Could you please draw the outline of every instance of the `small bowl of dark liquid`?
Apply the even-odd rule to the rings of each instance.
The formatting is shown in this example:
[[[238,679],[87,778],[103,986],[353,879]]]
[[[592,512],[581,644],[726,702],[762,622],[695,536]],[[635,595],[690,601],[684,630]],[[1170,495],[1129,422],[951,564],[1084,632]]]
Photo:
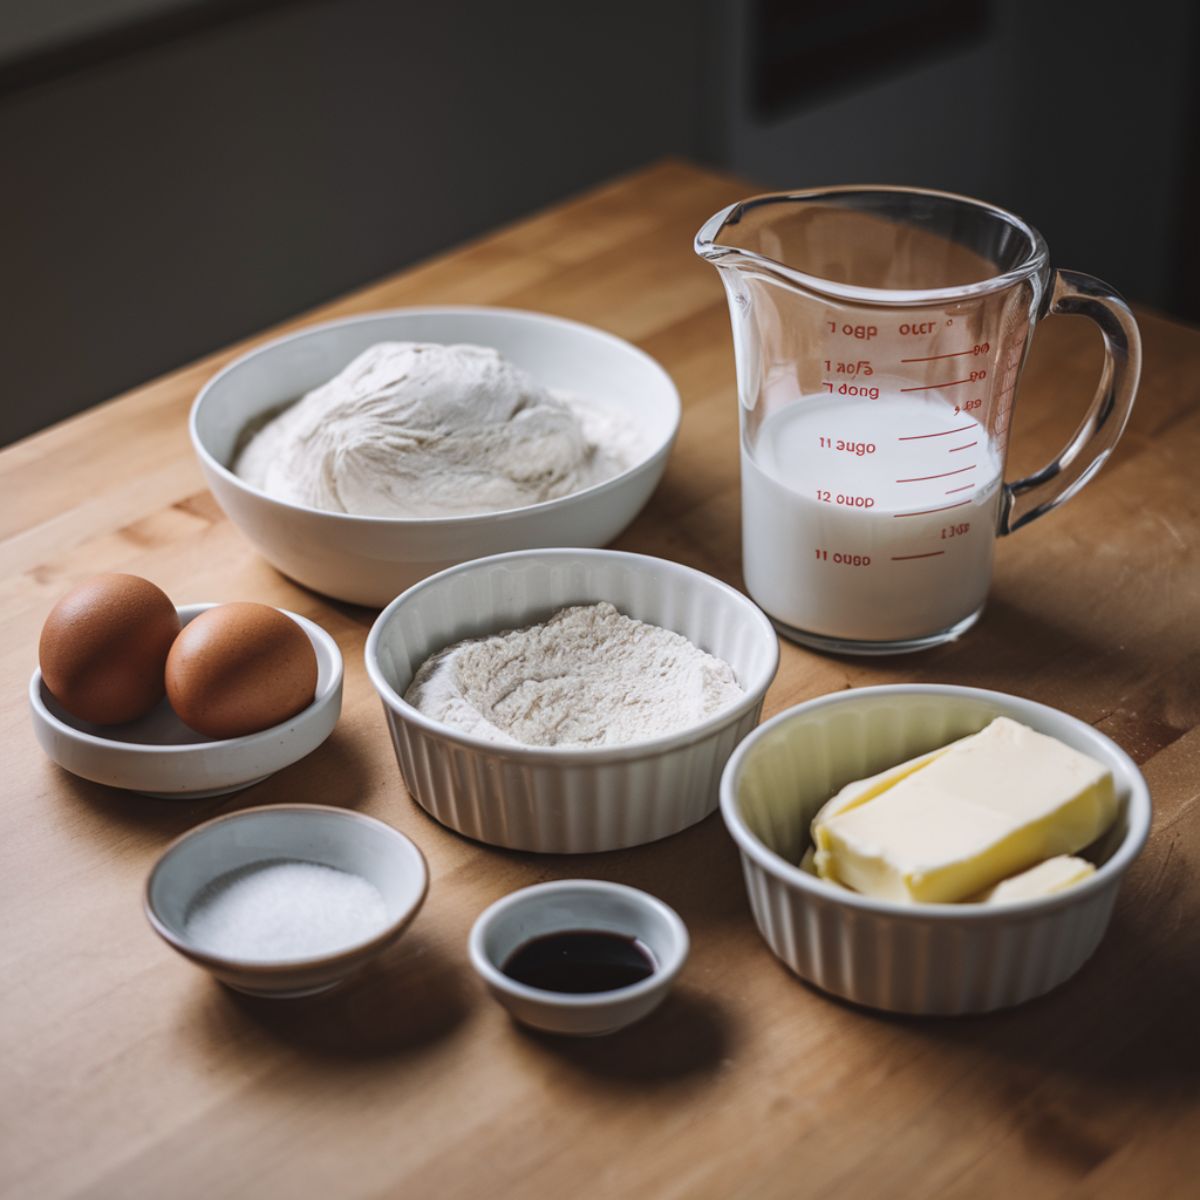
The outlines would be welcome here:
[[[515,892],[492,905],[477,920],[468,943],[472,963],[492,993],[517,1021],[544,1031],[581,1036],[595,1036],[614,1032],[647,1015],[662,1001],[688,954],[688,930],[673,909],[639,889],[600,881],[569,880],[538,885]]]
[[[530,987],[558,993],[582,994],[608,992],[638,984],[653,975],[657,964],[648,947],[637,937],[605,930],[568,930],[540,935],[517,947],[500,968],[507,977]]]

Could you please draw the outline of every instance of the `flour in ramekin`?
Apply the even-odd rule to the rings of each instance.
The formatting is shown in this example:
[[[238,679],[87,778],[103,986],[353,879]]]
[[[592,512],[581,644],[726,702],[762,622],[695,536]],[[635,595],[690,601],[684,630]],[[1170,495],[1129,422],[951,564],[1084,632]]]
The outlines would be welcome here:
[[[693,727],[745,695],[730,664],[705,652],[678,633],[624,616],[609,602],[563,608],[544,623],[457,643],[437,652],[420,667],[404,699],[427,716],[482,739],[505,744],[569,747],[616,746],[653,739]]]

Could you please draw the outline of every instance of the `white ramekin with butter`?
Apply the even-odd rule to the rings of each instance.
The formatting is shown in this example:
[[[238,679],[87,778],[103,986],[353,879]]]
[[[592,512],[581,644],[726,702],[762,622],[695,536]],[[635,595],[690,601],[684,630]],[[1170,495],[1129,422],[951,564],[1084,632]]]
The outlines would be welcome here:
[[[721,801],[723,817],[740,850],[754,919],[772,951],[802,978],[839,997],[871,1007],[916,1015],[983,1012],[1020,1003],[1064,983],[1092,955],[1106,930],[1121,877],[1146,842],[1151,803],[1145,782],[1131,759],[1103,734],[1065,713],[1018,697],[966,687],[913,684],[857,689],[815,699],[778,715],[745,740],[725,767]],[[933,781],[950,780],[973,765],[991,772],[986,789],[1000,808],[1033,809],[1045,827],[1027,823],[1003,843],[1011,857],[1003,884],[966,895],[988,872],[986,860],[1003,841],[962,831],[948,841],[937,821]],[[997,771],[997,744],[1016,765],[1010,774]],[[936,776],[931,766],[951,743],[960,743],[953,759],[944,753]],[[1009,780],[1017,803],[1009,807],[1001,800]],[[1039,862],[1028,858],[1031,837],[1037,842]],[[956,903],[924,898],[954,894]]]

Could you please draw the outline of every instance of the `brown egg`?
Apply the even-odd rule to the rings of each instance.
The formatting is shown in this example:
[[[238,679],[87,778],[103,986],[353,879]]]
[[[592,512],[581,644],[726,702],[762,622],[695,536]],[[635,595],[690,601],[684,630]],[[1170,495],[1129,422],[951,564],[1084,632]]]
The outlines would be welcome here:
[[[46,619],[39,642],[39,663],[45,685],[62,707],[78,718],[100,725],[120,724],[142,716],[157,704],[164,694],[164,667],[172,644],[181,627],[175,607],[162,590],[143,578],[126,574],[104,574],[85,581],[59,600]]]
[[[281,723],[307,707],[314,698],[318,672],[316,654],[306,633],[296,622],[276,609],[259,603],[235,602],[209,609],[187,624],[173,644],[164,670],[167,693],[175,712],[189,727],[212,738],[229,738],[253,733]]]

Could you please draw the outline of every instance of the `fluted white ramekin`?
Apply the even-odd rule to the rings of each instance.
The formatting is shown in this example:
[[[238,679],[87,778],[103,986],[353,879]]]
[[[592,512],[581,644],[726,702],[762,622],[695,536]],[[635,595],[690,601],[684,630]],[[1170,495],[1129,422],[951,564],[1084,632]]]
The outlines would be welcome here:
[[[382,700],[401,772],[411,794],[437,820],[468,837],[508,848],[541,852],[575,853],[611,850],[658,840],[694,824],[716,809],[721,771],[734,748],[755,726],[779,660],[777,635],[764,614],[740,592],[701,572],[657,558],[606,550],[556,549],[516,552],[479,559],[445,571],[407,590],[382,612],[370,632],[365,651],[367,670]],[[462,639],[530,625],[565,606],[606,600],[628,616],[676,631],[731,665],[745,692],[741,701],[682,733],[632,745],[590,749],[501,746],[426,717],[402,697],[419,665],[434,652]]]
[[[1145,844],[1152,812],[1147,785],[1132,760],[1104,734],[1060,711],[1016,696],[966,687],[915,684],[864,688],[821,697],[780,713],[743,742],[725,767],[721,791],[722,816],[739,847],[753,916],[770,949],[798,976],[853,1003],[895,1012],[926,1015],[978,1013],[1019,1004],[1055,988],[1075,974],[1096,949],[1107,927],[1121,877]],[[1112,770],[1120,803],[1117,823],[1086,855],[1100,865],[1094,877],[1052,897],[999,906],[943,904],[905,906],[837,889],[797,867],[809,841],[809,825],[817,810],[839,787],[980,729],[1003,714],[1094,757]]]

